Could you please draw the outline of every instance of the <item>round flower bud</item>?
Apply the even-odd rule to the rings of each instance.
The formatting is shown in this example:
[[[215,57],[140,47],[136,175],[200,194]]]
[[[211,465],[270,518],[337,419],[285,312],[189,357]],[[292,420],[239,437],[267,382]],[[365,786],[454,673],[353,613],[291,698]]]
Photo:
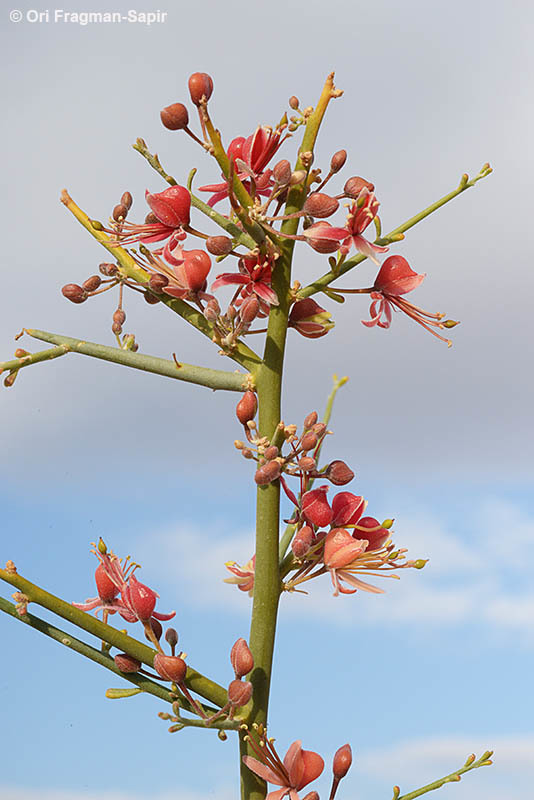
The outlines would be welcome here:
[[[240,317],[244,324],[251,324],[259,313],[260,307],[259,301],[256,295],[252,294],[244,300],[240,308]]]
[[[131,575],[128,585],[126,589],[128,596],[129,604],[133,610],[138,619],[143,622],[148,622],[152,616],[155,607],[157,596],[155,592],[151,589],[137,580],[135,575]]]
[[[350,745],[346,744],[338,749],[334,756],[333,763],[333,774],[336,781],[341,780],[348,772],[352,763],[352,753]]]
[[[253,420],[257,412],[257,398],[255,393],[251,390],[247,390],[236,406],[236,415],[239,421],[245,426],[249,421]]]
[[[168,130],[180,130],[187,127],[189,120],[188,109],[181,103],[175,103],[164,108],[160,113],[161,122]]]
[[[374,192],[375,185],[358,176],[353,176],[346,181],[344,188],[344,194],[354,199],[356,199],[365,186],[370,192]]]
[[[151,274],[149,281],[149,285],[150,289],[156,292],[160,292],[169,284],[169,279],[164,275],[159,273]]]
[[[330,171],[334,174],[341,170],[345,163],[347,158],[347,151],[343,149],[336,152],[332,157],[330,167]]]
[[[319,437],[325,434],[327,427],[325,423],[319,422],[320,423],[315,423],[312,428],[313,432]]]
[[[178,634],[175,629],[171,627],[166,630],[165,634],[165,638],[170,647],[173,648],[177,646],[178,640]]]
[[[244,638],[239,638],[232,647],[230,654],[230,660],[236,676],[236,678],[241,678],[250,673],[254,666],[254,660],[248,644]]]
[[[113,322],[119,325],[121,325],[125,322],[126,318],[126,316],[125,312],[121,309],[118,309],[114,312],[113,317]]]
[[[141,662],[137,659],[125,653],[119,653],[114,656],[114,660],[115,664],[120,671],[126,674],[138,672],[141,667]]]
[[[188,86],[192,102],[198,107],[203,97],[209,100],[213,91],[213,81],[210,74],[198,72],[191,75],[188,82]]]
[[[296,558],[300,559],[304,557],[309,551],[314,539],[313,529],[308,525],[304,525],[296,534],[291,544],[291,548]]]
[[[317,422],[318,418],[318,414],[314,411],[307,415],[304,420],[304,427],[305,429],[309,429],[313,427]]]
[[[322,192],[315,192],[310,194],[304,204],[303,209],[309,215],[316,218],[325,218],[331,216],[339,207],[339,202],[334,198]]]
[[[316,460],[309,456],[304,456],[299,459],[298,464],[299,467],[302,471],[307,472],[313,470],[316,466]]]
[[[215,256],[227,255],[232,249],[232,241],[229,237],[222,235],[218,236],[210,236],[206,241],[206,248],[208,252]]]
[[[101,263],[99,266],[99,271],[107,277],[111,277],[117,274],[118,268],[116,264],[110,263]]]
[[[256,471],[254,478],[257,485],[266,485],[279,478],[281,471],[281,467],[278,461],[269,461]]]
[[[155,295],[148,291],[144,291],[144,300],[149,304],[156,304],[160,302],[160,299]]]
[[[317,446],[318,440],[316,434],[312,431],[305,433],[301,440],[301,446],[304,451],[312,450]]]
[[[118,222],[126,218],[128,213],[128,209],[124,204],[119,204],[114,207],[112,214],[113,219]]]
[[[299,101],[297,97],[293,95],[289,99],[288,103],[290,107],[294,110],[298,110],[299,106]]]
[[[185,678],[187,671],[187,666],[184,660],[177,656],[169,656],[158,652],[155,656],[153,665],[156,672],[165,680],[171,681],[175,683],[182,683]]]
[[[336,486],[341,486],[349,483],[354,477],[354,472],[350,469],[346,463],[340,460],[335,460],[329,464],[324,474],[327,479]]]
[[[277,184],[281,186],[285,186],[290,182],[292,173],[291,165],[289,161],[285,159],[282,159],[274,165],[273,170],[273,176]]]
[[[121,197],[120,203],[124,206],[125,206],[129,211],[133,203],[133,199],[132,196],[130,192],[126,191]]]
[[[268,447],[267,447],[265,451],[264,452],[264,456],[266,460],[270,460],[276,458],[279,454],[279,449],[276,445],[272,445]]]
[[[101,284],[101,278],[97,275],[92,275],[82,283],[82,288],[89,292],[92,292],[98,289]]]
[[[159,641],[162,635],[163,631],[162,625],[161,625],[160,621],[153,617],[149,620],[149,624],[155,637]],[[149,642],[151,640],[150,638],[145,630],[145,636]]]
[[[80,286],[76,284],[71,283],[66,285],[62,287],[62,295],[72,302],[78,304],[82,303],[86,300],[88,295],[84,289]]]
[[[390,535],[389,531],[381,526],[378,520],[372,517],[361,517],[357,523],[357,527],[352,534],[353,538],[358,539],[364,539],[368,541],[367,551],[380,549],[388,539]]]
[[[119,589],[107,574],[105,568],[101,562],[95,571],[95,580],[98,594],[103,603],[110,603],[119,593]]]
[[[229,684],[228,691],[228,701],[234,706],[238,706],[240,707],[246,705],[252,697],[253,688],[251,683],[247,681],[234,680]]]

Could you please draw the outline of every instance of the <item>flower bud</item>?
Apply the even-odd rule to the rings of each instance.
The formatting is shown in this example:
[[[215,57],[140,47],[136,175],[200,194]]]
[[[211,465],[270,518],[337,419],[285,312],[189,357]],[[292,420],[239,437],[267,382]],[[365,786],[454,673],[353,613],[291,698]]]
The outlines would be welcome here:
[[[237,678],[241,678],[250,673],[254,666],[254,660],[248,644],[244,638],[239,638],[231,648],[230,657],[231,664]]]
[[[329,464],[324,474],[327,479],[336,486],[340,486],[348,484],[354,477],[354,472],[350,469],[346,463],[340,460],[335,460]]]
[[[211,260],[207,253],[202,250],[183,251],[184,262],[176,270],[183,279],[184,283],[190,291],[195,292],[201,291],[205,284],[207,276],[211,268]]]
[[[30,355],[30,353],[22,348],[17,348],[14,353],[15,358],[22,358],[28,355]]]
[[[184,681],[187,671],[187,666],[184,660],[177,656],[170,656],[158,652],[155,656],[153,665],[156,672],[165,680],[171,681],[178,684]]]
[[[247,681],[234,680],[229,684],[228,691],[228,701],[234,706],[240,707],[246,705],[252,697],[253,688],[251,683]]]
[[[312,528],[305,524],[296,534],[291,544],[291,548],[296,558],[301,559],[308,553],[314,540],[314,536]]]
[[[304,451],[312,450],[317,446],[318,442],[317,436],[312,431],[308,431],[310,432],[305,433],[301,440],[301,446]]]
[[[165,639],[171,648],[175,648],[178,642],[178,634],[175,629],[171,627],[166,630],[165,635]]]
[[[279,449],[276,445],[272,445],[268,447],[267,447],[265,451],[264,452],[264,456],[266,460],[270,460],[276,458],[279,454]]]
[[[373,192],[375,188],[374,184],[373,184],[358,176],[353,176],[346,181],[344,188],[344,194],[354,199],[356,199],[365,186],[370,192]]]
[[[82,287],[84,289],[88,292],[92,292],[96,290],[100,287],[101,283],[101,278],[97,275],[92,275],[87,279],[83,282]]]
[[[123,309],[118,309],[114,312],[113,317],[113,322],[121,326],[123,325],[126,319],[126,315]]]
[[[101,562],[95,571],[95,580],[98,594],[103,603],[109,603],[119,594],[119,590],[115,584],[107,574],[103,564]]]
[[[84,289],[80,286],[76,284],[71,283],[66,285],[62,287],[62,295],[74,303],[77,304],[83,303],[86,300],[88,295]]]
[[[334,253],[339,247],[342,240],[347,235],[347,231],[344,229],[332,227],[328,222],[323,221],[313,224],[304,231],[304,235],[308,244],[317,252],[324,254]]]
[[[133,203],[133,198],[130,192],[126,190],[121,197],[120,204],[124,205],[129,211]]]
[[[274,179],[278,185],[283,186],[287,185],[290,182],[291,178],[292,171],[290,163],[287,159],[282,159],[274,165],[273,170],[273,175]]]
[[[233,248],[232,241],[229,237],[222,235],[218,236],[210,236],[206,241],[206,248],[208,252],[215,256],[227,255]]]
[[[194,105],[199,106],[202,99],[204,97],[209,100],[213,91],[213,81],[209,74],[197,72],[191,75],[188,82],[188,86],[191,98]]]
[[[240,317],[244,324],[250,325],[257,316],[260,310],[260,306],[259,301],[256,295],[253,294],[243,300],[240,309]]]
[[[390,536],[389,531],[381,526],[378,520],[372,517],[363,517],[357,522],[357,527],[353,532],[352,536],[356,539],[366,539],[368,542],[367,551],[376,550],[381,548]]]
[[[159,273],[151,274],[148,284],[151,290],[159,293],[169,284],[169,279],[164,275]]]
[[[254,478],[257,485],[266,485],[279,478],[281,473],[281,467],[278,461],[269,461],[256,471]]]
[[[152,212],[150,212],[146,215],[144,220],[145,224],[154,224],[158,223],[158,219],[156,215]]]
[[[338,749],[334,756],[333,763],[333,772],[334,778],[338,781],[345,777],[351,767],[352,761],[352,753],[350,745],[346,744]]]
[[[128,213],[128,208],[121,204],[119,204],[114,207],[112,214],[113,219],[117,222],[126,218]]]
[[[160,118],[163,125],[170,130],[180,130],[187,127],[189,120],[189,116],[187,108],[181,103],[174,103],[164,108],[160,113]]]
[[[335,527],[356,524],[363,513],[367,504],[363,497],[354,495],[350,492],[340,492],[334,496],[332,503],[333,516],[332,523]]]
[[[119,653],[114,656],[114,660],[115,664],[120,671],[126,674],[138,672],[141,667],[141,662],[137,659],[125,653]]]
[[[289,99],[288,103],[291,109],[296,110],[298,110],[299,106],[299,101],[297,97],[293,95]]]
[[[110,263],[101,263],[99,266],[99,271],[107,277],[111,277],[117,274],[118,268],[116,264]]]
[[[325,423],[321,422],[318,422],[313,425],[312,429],[315,434],[319,437],[323,436],[326,432],[327,427]]]
[[[306,178],[306,170],[299,170],[292,172],[291,177],[289,182],[291,186],[297,185],[303,182]]]
[[[313,217],[320,218],[325,218],[331,216],[339,207],[339,202],[334,198],[322,192],[315,192],[310,194],[304,204],[303,209],[306,213]]]
[[[127,598],[135,614],[141,622],[145,622],[149,621],[153,613],[158,595],[151,589],[137,580],[132,573],[126,588]]]
[[[157,640],[159,641],[163,633],[163,629],[161,623],[155,617],[151,617],[148,624],[149,624],[152,631]],[[145,630],[145,636],[148,641],[152,641],[148,635]]]
[[[303,425],[305,429],[309,429],[314,425],[317,423],[318,418],[318,414],[314,411],[315,412],[311,412],[305,417]]]
[[[144,291],[144,299],[147,303],[152,305],[160,302],[160,298],[148,291]]]
[[[246,425],[249,421],[253,420],[257,412],[257,398],[255,393],[248,389],[243,395],[236,407],[236,416],[241,424]]]
[[[178,228],[184,225],[188,225],[190,221],[190,215],[191,199],[189,191],[185,187],[178,185],[174,185],[158,193],[145,192],[146,200],[151,210],[155,215],[158,221],[171,228]]]
[[[347,158],[347,154],[346,150],[342,149],[335,153],[332,157],[330,167],[330,171],[335,174],[341,170],[345,163]]]
[[[328,486],[322,486],[305,493],[302,497],[302,513],[308,523],[319,527],[323,527],[329,524],[332,519],[332,511],[326,498],[326,494],[328,490]]]
[[[307,472],[313,470],[316,466],[316,460],[309,456],[303,456],[299,459],[298,464],[299,467],[302,471]]]

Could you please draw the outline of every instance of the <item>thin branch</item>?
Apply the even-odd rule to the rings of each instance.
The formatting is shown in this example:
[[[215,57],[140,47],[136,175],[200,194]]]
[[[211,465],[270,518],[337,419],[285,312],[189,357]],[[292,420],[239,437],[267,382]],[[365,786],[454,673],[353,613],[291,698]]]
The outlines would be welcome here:
[[[457,188],[438,200],[385,235],[376,239],[374,244],[387,245],[404,238],[404,233],[441,207],[468,189],[472,187],[480,180],[492,173],[490,165],[486,163],[475,177],[469,181],[468,175],[464,174]],[[322,291],[334,281],[364,261],[366,256],[359,254],[345,261],[334,271],[329,271],[312,283],[298,291],[298,299],[304,299]]]
[[[8,362],[0,362],[0,373],[5,370],[15,371],[35,363],[69,353],[79,353],[147,372],[207,387],[213,390],[224,390],[241,392],[251,387],[252,376],[234,372],[221,371],[180,362],[180,366],[174,361],[99,344],[34,329],[24,329],[25,333],[36,339],[59,345],[55,348],[27,355]]]
[[[8,569],[0,569],[0,579],[14,586],[33,602],[51,611],[64,619],[135,658],[151,667],[156,653],[154,649],[144,644],[111,626],[104,623],[93,616],[84,612],[32,583],[18,574],[13,568]],[[218,706],[223,707],[227,701],[227,693],[225,689],[216,683],[190,667],[188,667],[185,683],[193,691]]]
[[[150,275],[146,270],[138,266],[134,259],[124,248],[117,246],[114,242],[102,229],[101,223],[90,219],[84,211],[77,206],[66,190],[62,190],[61,201],[82,225],[118,262],[122,273],[142,284],[148,284]],[[207,337],[212,341],[214,332],[212,324],[208,322],[200,311],[194,308],[183,300],[162,295],[160,301]],[[250,371],[259,366],[261,361],[258,355],[247,346],[239,341],[233,350],[227,356]]]
[[[461,779],[461,775],[471,770],[484,766],[488,766],[492,764],[491,757],[494,751],[487,751],[476,761],[474,755],[469,756],[465,763],[461,768],[446,776],[418,789],[403,795],[399,795],[397,787],[395,787],[394,794],[394,800],[411,800],[433,790],[440,788],[447,783],[457,782]]]

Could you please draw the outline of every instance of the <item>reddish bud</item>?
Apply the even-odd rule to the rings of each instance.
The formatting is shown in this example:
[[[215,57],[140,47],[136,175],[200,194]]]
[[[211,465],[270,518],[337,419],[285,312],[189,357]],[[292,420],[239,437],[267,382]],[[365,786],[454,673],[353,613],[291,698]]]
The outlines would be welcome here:
[[[239,638],[231,648],[230,657],[231,664],[237,678],[241,678],[250,673],[254,666],[254,661],[253,656],[247,643],[244,638]]]
[[[175,683],[182,683],[185,678],[187,671],[187,666],[184,660],[177,656],[169,656],[158,652],[155,656],[153,666],[157,673],[165,680],[171,681]]]
[[[152,631],[157,640],[159,641],[162,635],[163,631],[162,625],[156,618],[152,617],[149,621],[149,624]],[[145,630],[145,636],[148,641],[152,641],[148,635]]]
[[[177,269],[183,278],[185,284],[190,291],[195,292],[201,291],[205,284],[207,276],[211,268],[211,260],[207,253],[201,250],[184,251],[183,256],[184,262]]]
[[[315,423],[312,428],[313,432],[319,437],[323,436],[326,432],[327,428],[326,424],[322,422],[318,422],[320,423]]]
[[[108,576],[102,563],[100,563],[95,572],[95,580],[99,597],[105,603],[109,603],[119,594],[119,590]]]
[[[317,422],[318,418],[318,415],[315,411],[310,413],[305,417],[304,422],[303,424],[305,429],[309,429],[313,427]]]
[[[144,300],[149,304],[156,304],[160,302],[160,298],[148,291],[144,291]]]
[[[126,674],[138,672],[141,667],[141,662],[137,659],[125,653],[119,653],[114,656],[114,660],[115,664],[120,671]]]
[[[335,460],[329,464],[324,474],[327,479],[336,486],[340,486],[348,484],[354,477],[354,472],[350,469],[346,463],[341,460]]]
[[[309,456],[304,456],[299,459],[298,464],[299,467],[302,471],[307,472],[313,470],[316,466],[316,460]]]
[[[145,221],[144,219],[145,224],[154,224],[158,222],[158,218],[157,217],[153,212],[149,212],[145,217]]]
[[[121,325],[125,322],[126,318],[126,316],[125,312],[121,309],[118,309],[114,312],[113,317],[113,322],[119,325]]]
[[[156,292],[160,292],[169,284],[169,279],[164,275],[159,273],[155,273],[150,276],[149,283],[150,289]]]
[[[334,496],[332,503],[333,517],[332,524],[337,527],[347,525],[352,525],[357,523],[364,511],[366,506],[366,502],[363,497],[354,495],[350,492],[340,492]]]
[[[238,706],[240,707],[246,705],[252,697],[253,688],[251,683],[247,681],[234,680],[229,684],[228,691],[228,701],[234,706]]]
[[[335,153],[332,157],[330,167],[330,171],[335,174],[341,170],[345,163],[347,158],[347,154],[346,150],[342,149]]]
[[[62,295],[74,303],[79,304],[83,302],[87,299],[87,294],[85,290],[80,286],[76,284],[71,283],[66,285],[62,287]]]
[[[339,249],[340,243],[347,234],[347,230],[332,227],[328,222],[320,221],[310,226],[304,231],[304,235],[308,244],[317,252],[324,254],[332,253]]]
[[[111,277],[117,274],[118,268],[116,264],[108,263],[101,263],[99,266],[99,271],[107,277]]]
[[[181,103],[174,103],[164,108],[160,113],[160,118],[163,125],[170,130],[180,130],[187,127],[189,120],[189,116],[187,108]]]
[[[331,314],[323,308],[312,298],[306,298],[295,303],[291,310],[289,317],[289,326],[297,330],[299,333],[307,338],[318,338],[326,334],[334,327],[335,323],[331,318]]]
[[[308,553],[314,540],[314,536],[312,528],[306,524],[297,532],[291,544],[291,547],[295,557],[301,559]]]
[[[222,235],[218,236],[210,236],[206,241],[206,248],[208,252],[215,256],[227,255],[233,248],[232,241],[229,237]]]
[[[30,353],[22,348],[17,348],[14,353],[15,357],[18,358],[22,358],[28,355]]]
[[[203,97],[205,97],[206,101],[210,99],[213,91],[213,81],[209,74],[197,72],[191,75],[188,82],[188,86],[191,98],[194,105],[199,106]]]
[[[184,187],[176,185],[171,186],[159,193],[155,193],[145,192],[146,201],[159,222],[171,228],[178,228],[184,225],[188,225],[190,221],[190,213],[191,199],[189,191]]]
[[[124,206],[129,210],[131,207],[133,203],[133,198],[130,192],[126,190],[121,197],[120,203]]]
[[[369,543],[366,550],[376,550],[382,547],[389,537],[389,531],[381,526],[378,520],[372,517],[363,517],[357,523],[358,527],[353,532],[353,538],[358,539],[366,539]]]
[[[178,635],[177,630],[171,627],[166,630],[165,635],[165,639],[169,645],[173,650],[177,646],[178,640]]]
[[[240,308],[240,317],[244,324],[251,324],[257,316],[260,310],[260,306],[259,301],[256,295],[252,294],[244,300]]]
[[[279,454],[279,449],[276,445],[272,445],[268,447],[267,447],[265,451],[264,452],[264,456],[266,460],[270,460],[276,458]]]
[[[326,494],[328,490],[328,486],[322,486],[305,493],[302,498],[302,511],[305,518],[310,524],[320,527],[324,527],[331,522],[333,513],[326,498]]]
[[[121,204],[119,204],[114,207],[112,214],[113,219],[118,222],[126,218],[128,213],[128,208]]]
[[[92,292],[98,289],[101,284],[101,278],[97,275],[92,275],[87,279],[83,282],[82,287],[84,289],[88,292]]]
[[[356,199],[365,186],[370,192],[373,192],[375,188],[374,184],[373,184],[358,176],[353,176],[346,181],[344,188],[344,194],[354,199]]]
[[[299,106],[299,101],[297,97],[293,95],[289,99],[288,103],[290,107],[294,110],[298,110]]]
[[[151,589],[137,580],[135,575],[131,575],[128,586],[126,588],[128,595],[129,602],[134,612],[140,621],[145,622],[149,621],[153,613],[158,595]]]
[[[239,421],[245,426],[249,421],[253,420],[257,412],[257,398],[255,393],[251,390],[247,390],[236,406],[236,415]]]
[[[325,218],[331,216],[339,207],[339,202],[334,198],[322,192],[315,192],[310,194],[304,204],[303,209],[306,213],[313,217],[320,218]]]
[[[273,176],[277,184],[283,186],[288,185],[291,179],[292,171],[290,162],[286,159],[282,159],[274,165],[273,170]]]
[[[254,477],[255,481],[258,485],[266,485],[279,478],[281,473],[281,467],[278,461],[269,461],[257,470]]]
[[[316,447],[318,443],[318,439],[315,433],[311,431],[309,431],[302,437],[301,442],[301,446],[304,451],[312,450]]]
[[[333,774],[336,781],[338,781],[345,777],[351,767],[352,761],[352,753],[350,745],[346,744],[338,749],[334,756],[333,763]]]

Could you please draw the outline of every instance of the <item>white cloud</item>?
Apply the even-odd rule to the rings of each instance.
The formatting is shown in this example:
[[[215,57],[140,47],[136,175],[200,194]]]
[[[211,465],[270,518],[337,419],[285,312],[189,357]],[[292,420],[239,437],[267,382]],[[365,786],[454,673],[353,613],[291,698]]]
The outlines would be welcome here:
[[[521,545],[534,540],[534,525],[519,507],[499,499],[492,499],[475,509],[467,525],[468,534],[457,531],[425,513],[411,511],[410,516],[401,514],[396,524],[395,542],[407,546],[411,557],[429,557],[429,563],[423,572],[400,571],[398,580],[375,579],[386,591],[385,597],[359,593],[357,598],[333,598],[330,583],[326,576],[305,586],[309,595],[294,594],[283,598],[284,614],[299,616],[312,610],[315,616],[339,624],[350,624],[354,619],[356,602],[362,623],[396,624],[407,620],[412,625],[434,621],[444,624],[456,624],[471,621],[518,633],[524,643],[534,644],[534,594],[524,582],[526,561],[516,555],[520,549],[515,543],[516,531]],[[234,560],[243,564],[250,558],[253,548],[253,531],[224,534],[228,524],[222,520],[208,525],[182,524],[155,533],[138,544],[147,549],[137,555],[163,578],[169,578],[171,565],[174,578],[178,570],[190,602],[201,608],[227,607],[247,615],[249,608],[248,597],[222,580],[229,575],[224,566],[225,561]],[[393,596],[395,602],[386,602]],[[461,527],[466,528],[465,518]]]

